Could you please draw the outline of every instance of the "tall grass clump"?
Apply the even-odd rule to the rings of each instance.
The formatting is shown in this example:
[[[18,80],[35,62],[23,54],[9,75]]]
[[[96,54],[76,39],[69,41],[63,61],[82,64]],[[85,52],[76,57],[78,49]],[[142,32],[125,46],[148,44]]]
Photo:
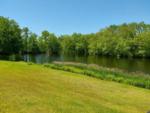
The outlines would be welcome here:
[[[64,62],[53,62],[55,63],[48,64],[44,64],[44,66],[50,68],[60,70],[67,71],[69,72],[81,74],[89,76],[98,78],[104,80],[114,81],[116,82],[123,83],[139,87],[144,88],[150,89],[150,76],[144,74],[132,73],[128,73],[124,71],[116,69],[111,69],[102,67],[95,65],[89,65],[80,63]]]

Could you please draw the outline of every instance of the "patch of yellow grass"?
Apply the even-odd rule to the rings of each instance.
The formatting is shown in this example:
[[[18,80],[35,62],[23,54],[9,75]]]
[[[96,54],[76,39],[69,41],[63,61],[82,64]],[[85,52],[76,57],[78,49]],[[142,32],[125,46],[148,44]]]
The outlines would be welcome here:
[[[46,68],[40,65],[32,64],[34,65],[29,65],[25,63],[21,62],[18,63],[14,62],[10,62],[0,61],[0,113],[145,113],[150,110],[150,90],[143,89],[130,86],[113,82],[100,80],[98,79],[82,75]]]

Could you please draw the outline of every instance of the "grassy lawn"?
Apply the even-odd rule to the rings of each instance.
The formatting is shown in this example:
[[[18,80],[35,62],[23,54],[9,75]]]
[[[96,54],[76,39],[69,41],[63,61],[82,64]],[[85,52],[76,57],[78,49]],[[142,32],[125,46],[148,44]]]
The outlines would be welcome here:
[[[139,88],[132,86],[115,82],[102,80],[86,76],[85,75],[72,73],[59,70],[50,69],[43,66],[34,64],[30,65],[22,62],[10,62],[0,61],[0,113],[145,113],[150,110],[150,90],[146,89]]]

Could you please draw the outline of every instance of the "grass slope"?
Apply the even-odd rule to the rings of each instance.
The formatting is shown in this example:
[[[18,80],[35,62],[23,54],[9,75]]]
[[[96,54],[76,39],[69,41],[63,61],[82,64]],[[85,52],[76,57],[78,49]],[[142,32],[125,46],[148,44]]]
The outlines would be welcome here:
[[[116,70],[103,67],[98,66],[98,65],[77,63],[67,62],[53,62],[55,63],[48,64],[44,64],[44,66],[50,68],[54,69],[67,71],[69,72],[76,73],[93,77],[98,78],[104,80],[114,81],[116,82],[123,83],[139,87],[143,88],[150,89],[150,75],[148,75],[140,73],[127,73],[127,72],[115,69]]]
[[[135,87],[124,84],[117,83],[110,81],[101,80],[94,78],[78,74],[56,70],[44,67],[40,65],[32,64],[34,65],[29,65],[25,63],[21,62],[17,63],[11,62],[0,61],[0,113],[146,113],[150,108],[150,90]]]

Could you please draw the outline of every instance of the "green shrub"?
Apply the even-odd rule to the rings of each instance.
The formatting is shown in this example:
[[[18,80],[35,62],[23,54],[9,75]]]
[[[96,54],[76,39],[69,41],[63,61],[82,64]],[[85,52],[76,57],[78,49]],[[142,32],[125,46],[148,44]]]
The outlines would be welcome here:
[[[33,65],[33,62],[29,62],[26,64],[30,65]]]

